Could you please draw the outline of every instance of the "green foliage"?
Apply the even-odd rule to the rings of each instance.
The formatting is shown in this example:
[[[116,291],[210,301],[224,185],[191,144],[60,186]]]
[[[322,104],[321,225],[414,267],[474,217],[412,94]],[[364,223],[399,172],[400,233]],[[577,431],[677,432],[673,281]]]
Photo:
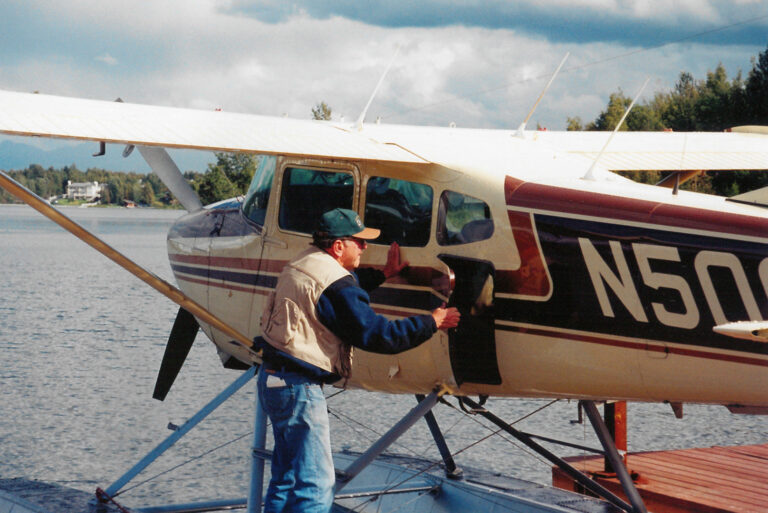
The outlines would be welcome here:
[[[577,117],[567,117],[567,131],[580,131],[584,130],[583,122],[580,117],[576,116]]]
[[[323,101],[318,104],[312,108],[312,115],[314,120],[331,120],[332,111],[330,107]]]
[[[196,189],[202,203],[207,204],[236,196],[240,194],[233,184],[227,177],[224,171],[217,167],[212,167],[206,174],[202,175],[201,179],[197,184]]]
[[[208,165],[208,171],[204,174],[193,174],[187,177],[192,179],[192,186],[197,192],[203,204],[208,204],[228,198],[244,195],[247,191],[257,166],[257,157],[248,154],[234,153],[216,153],[217,163]]]

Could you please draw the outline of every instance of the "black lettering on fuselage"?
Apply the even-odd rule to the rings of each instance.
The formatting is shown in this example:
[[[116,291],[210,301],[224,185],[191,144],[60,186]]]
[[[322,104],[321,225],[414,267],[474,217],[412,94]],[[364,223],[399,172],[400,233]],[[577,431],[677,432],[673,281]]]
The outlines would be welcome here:
[[[613,240],[608,241],[613,259],[611,264],[605,261],[590,239],[579,237],[578,242],[599,304],[604,317],[616,317],[607,291],[608,287],[637,322],[649,322],[637,286],[644,285],[654,290],[665,289],[672,290],[680,299],[677,309],[669,309],[671,305],[660,302],[650,302],[650,308],[660,323],[666,326],[690,330],[697,328],[702,318],[691,285],[684,275],[685,269],[677,247],[639,243],[630,244],[640,273],[633,278],[621,242]],[[738,257],[734,253],[705,250],[697,252],[693,261],[695,275],[716,326],[741,319],[727,319],[717,288],[721,287],[720,294],[732,301],[733,294],[722,288],[723,284],[714,280],[711,273],[712,268],[719,268],[729,273],[735,283],[738,299],[742,302],[749,320],[762,320],[761,312],[748,280],[744,267]],[[653,270],[650,262],[654,261],[680,263],[680,274]],[[768,297],[768,258],[762,260],[758,268],[758,275],[764,291]]]

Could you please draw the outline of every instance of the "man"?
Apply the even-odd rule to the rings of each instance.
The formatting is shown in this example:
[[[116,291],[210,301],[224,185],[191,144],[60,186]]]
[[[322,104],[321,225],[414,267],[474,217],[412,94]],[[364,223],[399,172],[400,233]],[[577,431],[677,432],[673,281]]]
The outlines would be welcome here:
[[[322,384],[348,378],[351,370],[353,347],[380,353],[395,354],[417,346],[430,338],[438,330],[457,326],[460,316],[456,308],[438,308],[431,313],[392,321],[374,312],[370,306],[368,292],[399,272],[408,264],[401,261],[399,247],[393,242],[383,272],[373,269],[356,269],[368,241],[379,237],[380,230],[365,227],[356,212],[345,209],[335,209],[324,214],[314,235],[313,246],[300,254],[285,266],[268,301],[261,319],[263,336],[256,339],[257,346],[264,350],[264,364],[258,380],[259,400],[272,423],[275,442],[272,463],[272,476],[265,500],[264,513],[293,512],[328,512],[332,506],[335,475],[331,453],[328,414]]]

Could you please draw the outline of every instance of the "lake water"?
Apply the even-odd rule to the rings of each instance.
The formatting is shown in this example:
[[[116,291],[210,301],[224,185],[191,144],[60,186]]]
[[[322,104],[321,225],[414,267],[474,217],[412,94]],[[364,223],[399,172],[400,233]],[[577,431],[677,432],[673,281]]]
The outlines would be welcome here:
[[[200,334],[170,394],[163,403],[151,398],[154,382],[177,307],[143,283],[27,206],[0,205],[0,478],[21,477],[59,483],[87,491],[107,487],[168,435],[167,423],[181,424],[237,377],[239,372],[222,369],[212,344]],[[133,482],[163,474],[123,494],[120,499],[128,507],[246,496],[250,462],[249,450],[256,385],[250,383]],[[768,418],[730,415],[724,407],[685,405],[685,419],[676,420],[669,406],[658,404],[629,404],[629,451],[767,442]],[[63,209],[69,216],[160,277],[173,282],[165,247],[166,230],[181,212],[146,209]],[[413,406],[414,398],[349,390],[330,399],[333,448],[362,450]],[[550,483],[550,465],[498,436],[494,436],[458,454],[458,465],[480,467],[546,484]],[[598,446],[589,426],[569,423],[576,418],[576,402],[560,401],[515,426],[524,430],[591,446]],[[490,433],[486,423],[440,405],[434,410],[452,451],[460,451]],[[435,459],[440,458],[424,423],[418,423],[391,451]],[[510,421],[523,417],[549,401],[491,399],[489,409]],[[555,447],[557,454],[572,455],[579,452]],[[188,461],[175,471],[164,472]]]

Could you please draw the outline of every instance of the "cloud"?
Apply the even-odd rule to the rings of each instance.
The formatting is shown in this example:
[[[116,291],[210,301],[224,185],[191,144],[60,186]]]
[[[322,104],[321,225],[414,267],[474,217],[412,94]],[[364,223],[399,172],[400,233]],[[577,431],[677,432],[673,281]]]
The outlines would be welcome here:
[[[620,88],[631,95],[649,75],[653,78],[650,89],[670,88],[683,69],[700,78],[722,61],[731,76],[739,69],[748,72],[751,59],[765,48],[765,30],[759,44],[744,44],[738,31],[721,31],[734,37],[718,44],[696,39],[659,47],[669,37],[679,38],[698,27],[726,21],[718,2],[676,1],[664,11],[656,0],[629,2],[614,0],[554,0],[541,6],[525,0],[514,5],[489,0],[483,13],[475,0],[405,2],[394,0],[386,4],[354,2],[281,3],[268,1],[256,3],[171,0],[133,4],[103,0],[73,0],[64,4],[32,0],[0,4],[0,88],[112,100],[118,96],[130,102],[307,118],[313,105],[326,100],[336,115],[355,121],[398,45],[403,48],[369,112],[369,122],[379,116],[392,123],[446,125],[452,121],[463,127],[517,127],[566,51],[572,56],[531,120],[552,129],[563,128],[567,116],[581,116],[586,122],[595,118],[611,93]],[[739,2],[732,4],[734,19],[764,8],[759,4]],[[656,37],[651,38],[652,27],[673,26]],[[628,35],[624,41],[616,43],[623,26]],[[634,42],[633,29],[644,43]],[[690,23],[674,22],[690,16]],[[648,19],[650,28],[640,27]]]
[[[507,29],[561,43],[615,42],[635,46],[653,46],[661,40],[674,40],[687,35],[701,34],[713,42],[728,42],[743,44],[764,44],[768,13],[763,5],[756,1],[729,2],[692,0],[673,2],[662,0],[623,1],[619,0],[521,0],[514,2],[502,0],[394,0],[387,2],[361,2],[357,0],[304,0],[298,1],[266,0],[255,2],[248,0],[234,0],[226,10],[270,23],[283,23],[296,16],[307,16],[320,20],[336,16],[359,21],[370,25],[392,28],[414,27],[431,28],[459,25],[492,29]],[[711,30],[729,26],[725,35]]]
[[[95,60],[99,61],[111,66],[114,66],[118,64],[118,60],[110,55],[110,54],[107,53],[96,57]]]

